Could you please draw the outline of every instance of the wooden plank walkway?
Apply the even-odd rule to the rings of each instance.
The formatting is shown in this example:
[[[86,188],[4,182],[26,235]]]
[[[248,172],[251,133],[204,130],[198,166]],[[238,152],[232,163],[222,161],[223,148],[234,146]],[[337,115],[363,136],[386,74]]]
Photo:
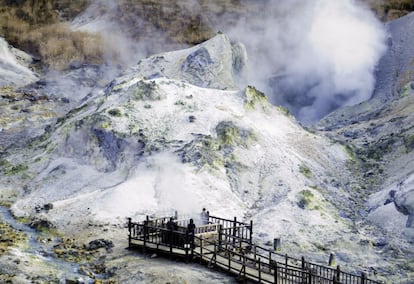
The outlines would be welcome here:
[[[380,282],[368,279],[364,273],[357,275],[342,271],[339,266],[333,268],[305,261],[304,257],[297,259],[267,249],[252,243],[253,222],[245,223],[235,220],[230,220],[217,217],[210,217],[209,221],[214,223],[197,227],[193,233],[186,230],[189,222],[185,220],[175,220],[175,230],[167,229],[166,222],[169,218],[162,218],[150,220],[148,217],[143,223],[134,223],[129,218],[128,229],[129,233],[128,238],[129,249],[138,248],[144,252],[152,252],[169,257],[181,258],[187,262],[199,262],[212,269],[224,271],[235,276],[238,280],[251,283],[283,284],[288,283],[319,284],[379,284]]]

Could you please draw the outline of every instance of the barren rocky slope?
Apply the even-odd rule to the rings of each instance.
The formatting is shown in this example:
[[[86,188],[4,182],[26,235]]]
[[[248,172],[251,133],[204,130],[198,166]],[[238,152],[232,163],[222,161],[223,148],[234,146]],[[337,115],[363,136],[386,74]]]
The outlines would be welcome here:
[[[369,215],[371,219],[380,224],[391,232],[404,232],[408,240],[412,239],[413,229],[411,204],[412,186],[411,181],[414,167],[413,158],[414,118],[413,114],[414,106],[413,102],[414,82],[414,51],[413,47],[414,37],[411,31],[414,27],[414,14],[412,13],[389,24],[389,49],[379,63],[376,76],[377,80],[375,91],[371,99],[359,105],[342,109],[329,115],[319,123],[320,128],[326,130],[332,135],[341,140],[354,146],[357,154],[364,164],[364,178],[360,183],[368,183],[368,187],[381,192],[373,196],[369,204]]]

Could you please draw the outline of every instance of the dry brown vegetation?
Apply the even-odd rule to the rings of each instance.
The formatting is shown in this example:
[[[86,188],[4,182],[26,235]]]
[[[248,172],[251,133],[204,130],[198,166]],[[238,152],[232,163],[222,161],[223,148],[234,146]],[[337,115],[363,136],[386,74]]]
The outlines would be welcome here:
[[[82,12],[92,0],[79,0],[75,1],[67,0],[0,0],[0,36],[5,37],[8,42],[40,58],[45,65],[59,69],[65,68],[71,61],[78,61],[88,63],[97,63],[113,49],[113,44],[105,44],[99,35],[70,30],[64,23]],[[218,26],[217,21],[225,19],[230,25],[232,20],[246,14],[263,11],[263,1],[251,0],[219,0],[215,1],[207,0],[197,0],[198,6],[185,5],[191,1],[154,0],[118,0],[118,7],[116,19],[128,35],[138,40],[161,31],[169,42],[181,44],[196,44],[210,38],[216,31],[213,27]],[[404,15],[414,10],[414,0],[360,0],[368,3],[376,13],[381,20],[388,21]]]
[[[49,65],[58,69],[62,69],[66,67],[68,63],[75,61],[91,63],[100,63],[104,55],[104,46],[101,36],[79,31],[71,31],[66,24],[59,23],[56,24],[45,26],[32,31],[20,39],[25,46],[31,46],[42,59]]]
[[[83,62],[94,63],[99,62],[103,56],[102,43],[99,36],[82,32],[72,31],[62,22],[76,15],[84,9],[88,3],[86,0],[77,1],[63,0],[41,0],[37,1],[15,0],[0,0],[0,36],[2,36],[11,44],[24,50],[41,59],[45,65],[57,69],[65,68],[70,62],[75,60]]]
[[[367,2],[378,17],[383,21],[390,21],[396,19],[405,15],[413,11],[414,11],[414,0],[364,0],[364,2]]]

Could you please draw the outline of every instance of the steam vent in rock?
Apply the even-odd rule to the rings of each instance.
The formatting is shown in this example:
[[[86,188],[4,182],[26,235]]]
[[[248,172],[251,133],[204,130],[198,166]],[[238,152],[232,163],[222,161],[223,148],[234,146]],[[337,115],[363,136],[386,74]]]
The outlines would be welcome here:
[[[247,281],[245,275],[254,269],[275,276],[270,280],[261,274],[254,279],[259,283],[414,283],[414,11],[412,0],[285,0],[277,1],[255,0],[214,1],[202,0],[121,0],[64,0],[14,1],[0,0],[0,283],[236,283]],[[272,254],[294,260],[296,275],[288,277]],[[201,247],[212,253],[204,264],[187,256]],[[154,240],[166,246],[167,256],[161,250],[149,251],[146,244]],[[221,258],[236,265],[235,272],[220,268],[217,262]],[[174,254],[173,244],[182,246],[188,254],[183,259]],[[170,232],[179,231],[180,225],[187,237],[173,241]],[[143,249],[132,249],[133,238],[144,242]],[[208,212],[207,222],[199,216],[204,207]],[[248,246],[237,245],[240,239],[248,240]],[[197,234],[209,233],[201,243]],[[333,273],[322,277],[323,268]],[[254,256],[254,265],[247,260]]]

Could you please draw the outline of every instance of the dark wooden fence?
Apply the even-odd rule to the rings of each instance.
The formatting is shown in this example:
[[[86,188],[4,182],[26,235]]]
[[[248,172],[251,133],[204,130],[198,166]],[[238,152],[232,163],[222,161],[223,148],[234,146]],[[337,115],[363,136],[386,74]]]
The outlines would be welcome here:
[[[180,226],[175,230],[168,230],[165,225],[167,218],[150,220],[147,218],[143,223],[135,223],[129,218],[128,224],[129,236],[129,247],[134,247],[134,241],[140,241],[142,249],[152,249],[172,255],[182,256],[187,260],[197,260],[210,266],[221,269],[236,275],[242,280],[248,280],[259,283],[296,283],[311,284],[316,283],[349,284],[376,284],[381,283],[370,279],[363,273],[359,275],[348,273],[341,270],[340,266],[332,267],[322,265],[307,261],[304,257],[299,259],[291,257],[286,254],[282,254],[261,246],[255,245],[252,241],[253,223],[238,222],[236,218],[232,220],[211,216],[208,225],[197,227],[194,234],[189,233],[184,226]],[[186,222],[176,222],[182,224]],[[215,237],[211,238],[212,233]]]

